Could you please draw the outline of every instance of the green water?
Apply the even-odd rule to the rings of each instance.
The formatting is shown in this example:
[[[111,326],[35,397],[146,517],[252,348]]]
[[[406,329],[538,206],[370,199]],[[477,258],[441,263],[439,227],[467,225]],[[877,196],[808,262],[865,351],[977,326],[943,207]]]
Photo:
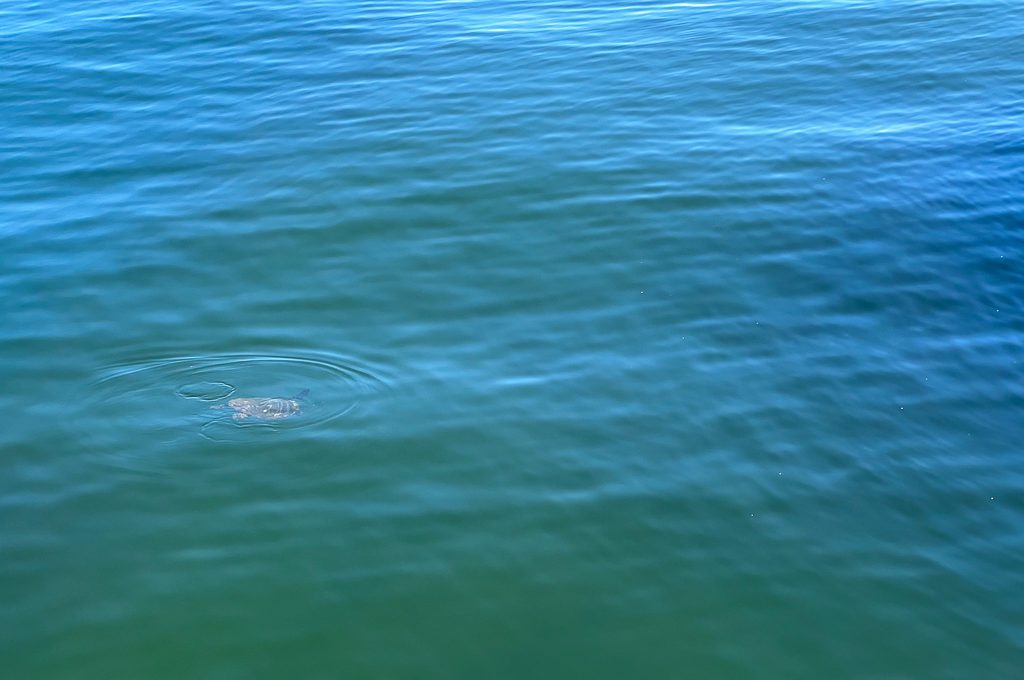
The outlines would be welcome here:
[[[786,0],[659,4],[480,2],[13,1],[0,9],[0,465],[0,677],[16,680],[327,678],[1017,678],[1024,667],[1024,394],[1022,77],[1024,16],[1013,3],[944,0],[848,2]],[[293,397],[308,389],[298,414],[278,421],[234,420],[223,406],[232,397]]]

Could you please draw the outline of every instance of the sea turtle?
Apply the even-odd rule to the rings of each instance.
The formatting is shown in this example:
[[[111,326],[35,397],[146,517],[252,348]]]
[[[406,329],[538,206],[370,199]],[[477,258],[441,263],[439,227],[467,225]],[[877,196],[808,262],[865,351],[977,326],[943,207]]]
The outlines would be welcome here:
[[[291,398],[269,397],[244,397],[231,399],[225,404],[211,406],[210,409],[222,409],[229,408],[234,410],[233,419],[239,421],[251,418],[268,421],[285,419],[301,412],[301,402],[309,393],[308,388]]]

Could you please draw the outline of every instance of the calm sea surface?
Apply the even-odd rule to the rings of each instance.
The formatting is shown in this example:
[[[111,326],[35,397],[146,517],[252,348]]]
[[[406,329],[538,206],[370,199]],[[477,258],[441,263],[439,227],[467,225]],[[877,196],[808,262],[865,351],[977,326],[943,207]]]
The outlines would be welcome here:
[[[687,3],[482,0],[371,2],[7,0],[0,7],[0,671],[9,680],[668,678],[1022,678],[1024,648],[1024,8],[1017,2],[954,0],[732,0]],[[275,421],[231,419],[230,397],[293,397],[308,388],[298,415]]]

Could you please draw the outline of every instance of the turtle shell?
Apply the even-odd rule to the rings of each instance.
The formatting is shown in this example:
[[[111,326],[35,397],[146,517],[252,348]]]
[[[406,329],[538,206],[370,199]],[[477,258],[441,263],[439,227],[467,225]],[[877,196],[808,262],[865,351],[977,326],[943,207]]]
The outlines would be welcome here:
[[[227,405],[235,411],[233,417],[236,421],[251,418],[263,420],[280,420],[299,413],[301,409],[300,404],[297,400],[281,398],[258,398],[243,397],[230,400]]]

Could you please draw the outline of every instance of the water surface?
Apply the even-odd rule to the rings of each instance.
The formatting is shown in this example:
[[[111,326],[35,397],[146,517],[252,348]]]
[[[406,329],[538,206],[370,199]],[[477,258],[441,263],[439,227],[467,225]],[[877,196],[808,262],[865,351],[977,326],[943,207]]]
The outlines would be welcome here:
[[[969,0],[641,2],[278,2],[15,0],[0,8],[0,401],[0,648],[7,678],[146,678],[1014,678],[1024,664],[1024,477],[1019,454],[1024,435],[1024,235],[1024,71],[1024,16],[1014,3]],[[308,387],[313,404],[299,419],[253,425],[212,418],[209,407],[233,396],[290,396]]]

